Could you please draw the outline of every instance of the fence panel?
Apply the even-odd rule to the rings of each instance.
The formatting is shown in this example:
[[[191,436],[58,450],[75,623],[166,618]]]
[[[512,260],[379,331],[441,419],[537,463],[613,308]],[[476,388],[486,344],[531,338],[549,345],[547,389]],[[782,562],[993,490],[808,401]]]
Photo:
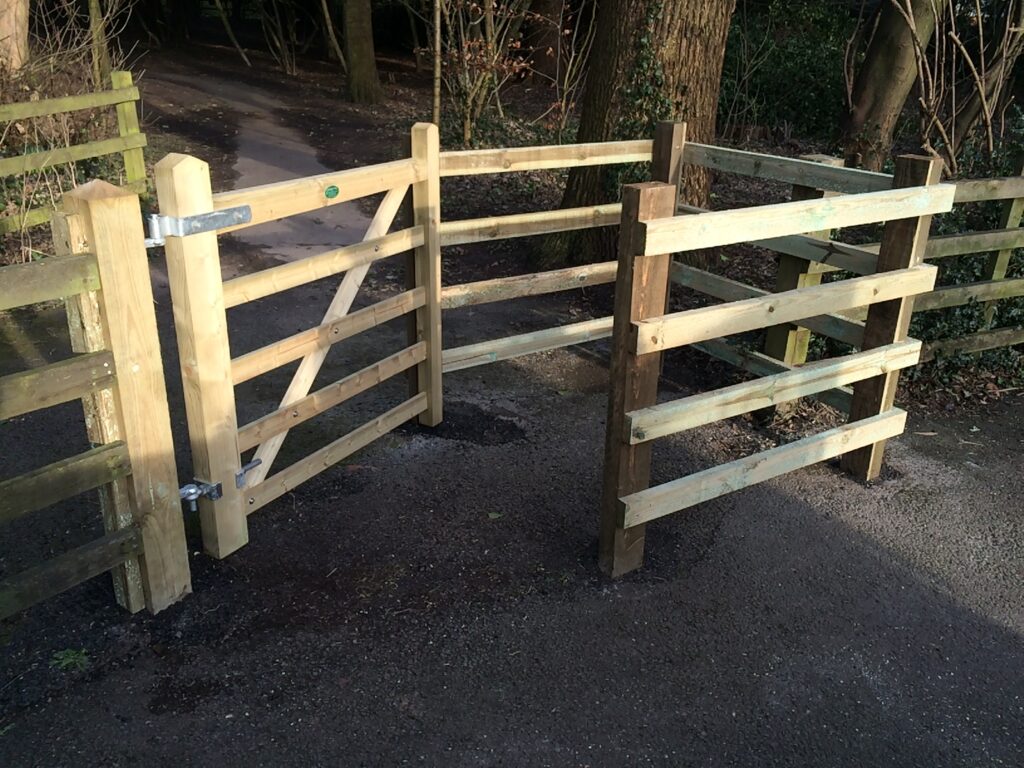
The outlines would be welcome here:
[[[77,357],[0,379],[5,418],[81,398],[92,449],[0,483],[0,522],[6,522],[99,487],[106,536],[0,582],[0,617],[7,616],[101,573],[114,571],[116,597],[127,609],[160,611],[189,592],[191,586],[163,373],[138,196],[103,182],[93,181],[68,194],[54,228],[57,247],[78,277],[69,282],[79,293],[66,299],[73,347]],[[7,305],[13,304],[20,280],[34,287],[45,284],[40,275],[63,277],[50,286],[55,293],[65,293],[68,273],[43,262],[2,268],[0,285],[13,286]],[[37,303],[44,294],[34,289],[23,293],[17,304]]]
[[[941,164],[928,158],[900,157],[893,190],[692,216],[662,217],[645,222],[631,209],[622,226],[600,533],[602,570],[616,577],[642,564],[644,527],[649,521],[721,495],[842,454],[844,468],[866,481],[878,476],[885,440],[902,432],[907,415],[892,405],[899,370],[917,363],[922,344],[905,338],[914,296],[932,290],[937,269],[922,264],[931,214],[951,209],[954,189],[937,183]],[[678,264],[672,271],[693,287],[708,287],[732,301],[724,304],[662,315],[646,311],[645,301],[663,306],[667,275],[651,278],[645,270],[648,261],[674,252],[743,241],[757,230],[758,213],[777,237],[838,226],[842,222],[868,223],[871,217],[887,222],[876,274],[769,294]],[[656,405],[660,352],[690,344],[728,359],[733,348],[717,337],[778,326],[782,322],[823,327],[831,312],[870,304],[858,354],[799,367],[753,352],[730,360],[765,378]],[[849,403],[850,424],[650,488],[650,456],[654,439],[813,394]],[[649,201],[673,188],[633,185],[624,200]],[[843,388],[853,383],[852,397]]]

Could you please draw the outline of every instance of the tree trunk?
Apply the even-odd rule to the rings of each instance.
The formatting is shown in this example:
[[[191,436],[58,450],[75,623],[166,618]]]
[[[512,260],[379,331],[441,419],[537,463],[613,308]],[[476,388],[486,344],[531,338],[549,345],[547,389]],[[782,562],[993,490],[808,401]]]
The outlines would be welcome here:
[[[377,104],[383,100],[383,90],[380,83],[376,64],[373,37],[371,0],[344,0],[344,25],[346,52],[349,69],[349,97],[353,102],[363,104]]]
[[[441,114],[442,58],[441,23],[441,0],[433,0],[433,20],[431,41],[433,50],[432,55],[432,122],[436,125],[440,126]]]
[[[111,62],[108,45],[106,20],[99,0],[88,0],[92,54],[92,65],[95,85],[98,91],[109,85],[109,81],[111,70]]]
[[[891,151],[896,124],[918,75],[914,35],[907,21],[894,4],[902,0],[882,0],[882,6],[876,29],[868,44],[864,60],[855,79],[851,96],[852,106],[844,127],[844,142],[847,158],[857,157],[862,168],[880,171]],[[909,0],[918,39],[922,48],[926,50],[936,27],[935,10],[942,14],[949,0]]]
[[[321,9],[324,27],[329,43],[329,51],[333,51],[334,56],[339,63],[343,71],[347,73],[348,69],[346,60],[339,43],[335,32],[333,20],[328,2],[328,0],[321,0]]]
[[[28,43],[29,31],[29,0],[3,0],[0,4],[0,67],[12,73],[18,72],[29,59],[29,47]]]
[[[597,27],[582,104],[578,142],[650,138],[658,121],[676,119],[688,122],[687,140],[713,143],[720,81],[727,35],[736,0],[604,0],[597,9]],[[563,207],[587,206],[617,200],[623,183],[640,179],[626,177],[621,167],[572,169],[562,201]],[[602,261],[615,259],[615,236],[608,229],[589,230],[584,237],[556,238],[544,261],[550,263]],[[686,167],[683,180],[683,201],[696,205],[706,205],[710,179],[705,169]]]

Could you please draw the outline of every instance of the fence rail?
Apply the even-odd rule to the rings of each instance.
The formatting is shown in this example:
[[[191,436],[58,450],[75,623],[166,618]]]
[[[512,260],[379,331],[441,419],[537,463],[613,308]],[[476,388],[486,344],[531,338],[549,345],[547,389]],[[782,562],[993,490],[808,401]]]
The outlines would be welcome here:
[[[115,106],[118,123],[118,137],[69,146],[41,150],[17,156],[0,158],[0,176],[21,175],[53,167],[120,153],[124,164],[126,186],[136,192],[146,192],[146,174],[143,149],[147,144],[146,136],[140,130],[136,106],[140,98],[139,91],[133,84],[131,72],[116,71],[111,74],[112,90],[29,102],[0,105],[0,123],[4,123],[90,109]],[[52,208],[40,207],[0,218],[0,235],[47,223],[51,219]]]

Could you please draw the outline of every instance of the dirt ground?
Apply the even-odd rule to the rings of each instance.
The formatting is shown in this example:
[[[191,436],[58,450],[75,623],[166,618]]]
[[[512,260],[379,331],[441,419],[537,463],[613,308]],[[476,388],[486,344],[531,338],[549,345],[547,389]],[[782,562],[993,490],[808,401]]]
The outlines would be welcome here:
[[[596,534],[607,383],[607,344],[599,343],[458,372],[445,377],[445,422],[434,431],[408,425],[249,518],[251,544],[221,562],[201,554],[196,520],[189,515],[194,595],[156,616],[128,616],[113,604],[109,580],[98,578],[0,625],[0,766],[244,765],[659,766],[838,765],[947,766],[1024,764],[1024,558],[1022,394],[1014,391],[984,409],[912,413],[907,434],[890,443],[884,479],[868,488],[822,464],[702,505],[649,526],[645,568],[613,583],[596,573]],[[292,162],[345,167],[396,157],[424,99],[416,83],[398,72],[387,108],[378,115],[346,106],[331,95],[326,73],[293,84],[274,75],[249,73],[214,53],[186,69],[164,58],[150,58],[142,86],[153,153],[186,149],[211,161],[218,190]],[[445,343],[449,346],[531,330],[607,309],[607,292],[591,291],[458,310],[445,315]],[[12,573],[99,534],[96,501],[83,497],[0,530],[0,575]],[[752,452],[780,437],[739,418],[664,440],[656,448],[655,483]],[[234,355],[317,323],[335,285],[324,280],[230,314]],[[6,477],[86,447],[75,406],[5,423],[0,438]],[[0,344],[2,366],[20,367],[68,354],[59,311],[12,314]],[[281,467],[401,400],[402,383],[392,382],[290,435]],[[181,478],[191,473],[163,255],[156,253],[153,273]],[[224,241],[226,275],[301,256],[287,246],[319,244],[269,231]],[[319,381],[330,382],[404,344],[404,328],[395,322],[333,350]],[[521,249],[508,245],[446,252],[446,281],[527,270]],[[239,387],[239,421],[245,422],[275,408],[292,367]],[[696,390],[718,371],[694,353],[669,355],[663,398]],[[458,216],[525,205],[531,193],[520,188],[455,205]],[[366,211],[348,206],[299,225],[303,234],[333,228],[344,239]],[[373,270],[359,301],[366,305],[400,289],[401,271],[386,264]],[[70,650],[81,668],[60,669]],[[297,154],[274,160],[282,144]]]

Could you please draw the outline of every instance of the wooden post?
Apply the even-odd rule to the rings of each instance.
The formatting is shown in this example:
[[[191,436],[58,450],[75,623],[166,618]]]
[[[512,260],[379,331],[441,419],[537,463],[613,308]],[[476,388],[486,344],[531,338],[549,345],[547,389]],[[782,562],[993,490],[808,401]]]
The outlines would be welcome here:
[[[97,352],[108,348],[98,292],[90,291],[65,298],[71,347],[77,353]],[[87,396],[82,399],[88,440],[95,446],[106,445],[123,439],[113,388],[107,388]],[[121,477],[99,489],[100,506],[105,531],[109,533],[131,527],[134,521],[127,478]],[[89,249],[85,229],[84,214],[56,210],[50,222],[55,251],[59,257],[84,253]],[[146,606],[140,562],[137,558],[131,558],[111,571],[116,601],[133,614]],[[67,208],[74,207],[74,199],[64,203]]]
[[[614,313],[611,379],[607,419],[599,548],[599,564],[602,571],[615,578],[640,567],[643,561],[645,526],[623,529],[620,497],[649,487],[652,443],[630,445],[625,428],[625,412],[652,405],[656,402],[661,358],[660,352],[637,357],[631,350],[630,341],[633,321],[655,317],[664,312],[670,269],[671,255],[643,256],[638,236],[643,232],[638,222],[674,216],[676,186],[658,182],[624,186]]]
[[[247,517],[242,493],[236,487],[236,475],[240,470],[237,421],[221,269],[216,233],[208,232],[183,238],[168,237],[165,247],[174,313],[195,479],[221,484],[223,497],[215,501],[205,497],[198,501],[205,552],[221,559],[248,543]],[[162,214],[181,217],[213,211],[211,184],[208,164],[188,155],[170,154],[155,165],[155,174],[159,205]]]
[[[441,305],[441,256],[439,230],[441,211],[440,186],[440,156],[439,133],[436,125],[429,123],[418,123],[413,126],[411,136],[411,156],[425,173],[426,178],[412,186],[413,223],[424,227],[424,244],[415,250],[411,257],[409,287],[424,287],[426,291],[426,304],[415,312],[414,323],[410,323],[410,346],[421,341],[427,344],[427,358],[416,367],[415,380],[411,387],[412,393],[425,392],[428,397],[428,407],[419,417],[420,424],[433,427],[439,424],[443,417]]]
[[[683,164],[683,154],[686,138],[687,126],[685,122],[661,121],[655,127],[652,155],[652,180],[676,186],[677,190],[677,200],[680,192],[681,176]]]
[[[886,272],[922,264],[927,245],[931,215],[890,221],[886,224],[879,252],[877,272]],[[910,297],[872,304],[869,308],[866,321],[862,349],[867,350],[906,339],[913,310],[914,297]],[[899,375],[899,370],[855,383],[849,421],[853,422],[883,413],[893,407]],[[943,165],[940,159],[918,156],[902,156],[897,159],[893,188],[930,185],[940,182]],[[866,483],[879,477],[884,454],[885,440],[843,455],[841,467]]]
[[[122,153],[125,170],[126,185],[130,187],[137,193],[146,193],[146,171],[143,148],[138,147],[125,150]],[[136,101],[133,100],[116,104],[119,134],[122,138],[140,134],[140,130]],[[113,71],[111,75],[112,88],[116,89],[131,88],[133,84],[132,74],[128,71]]]
[[[989,259],[985,268],[984,279],[993,281],[1005,279],[1013,253],[1013,249],[1004,249],[990,255]],[[1024,197],[1004,201],[1000,222],[999,229],[1011,229],[1019,227],[1024,213]],[[986,302],[984,311],[983,331],[992,328],[997,306],[997,301]],[[1020,174],[1024,176],[1024,164],[1022,164]]]
[[[808,329],[788,323],[769,328],[766,333],[765,354],[791,365],[800,365],[806,361],[811,334]],[[779,254],[775,293],[821,284],[822,275],[828,270],[822,264],[786,254]],[[791,197],[793,201],[818,199],[828,196],[828,191],[794,184]],[[844,164],[841,159],[823,155],[808,155],[800,158],[840,168]],[[763,419],[777,413],[792,409],[795,403],[786,403],[758,412],[758,417]],[[808,233],[811,237],[827,240],[831,237],[831,230]]]
[[[142,221],[139,196],[101,181],[93,181],[69,193],[66,198],[82,217],[84,233],[97,259],[101,290],[98,295],[106,344],[113,357],[116,375],[116,408],[121,420],[121,432],[130,459],[129,494],[143,541],[142,577],[149,609],[156,613],[191,591],[190,577],[170,421]]]

